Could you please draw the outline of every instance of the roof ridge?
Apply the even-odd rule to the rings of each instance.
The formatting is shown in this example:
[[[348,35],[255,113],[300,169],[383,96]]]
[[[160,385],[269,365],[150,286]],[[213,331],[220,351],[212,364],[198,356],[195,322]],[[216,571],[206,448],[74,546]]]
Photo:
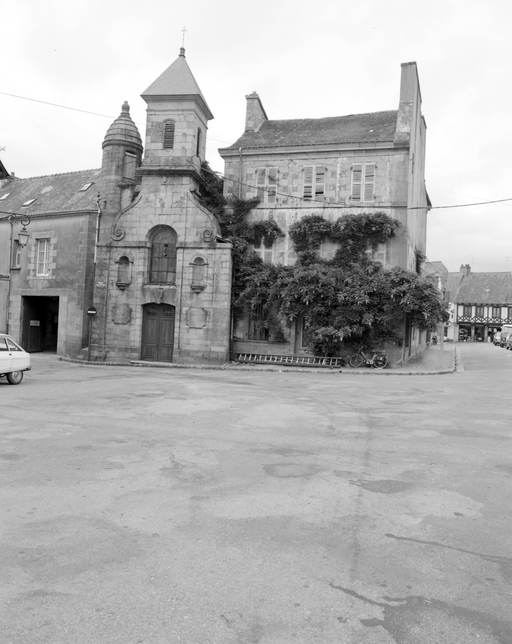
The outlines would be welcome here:
[[[370,115],[387,114],[398,113],[398,110],[383,110],[374,112],[354,113],[347,114],[334,116],[320,117],[295,118],[291,119],[267,119],[263,124],[270,122],[278,122],[301,121],[314,121],[332,119],[346,118],[352,116],[357,117]]]
[[[55,173],[47,175],[38,175],[30,177],[25,177],[23,178],[19,177],[15,177],[20,180],[36,179],[50,177],[59,177],[61,176],[77,174],[93,172],[100,172],[102,168],[94,168],[92,169],[82,170],[60,173]]]

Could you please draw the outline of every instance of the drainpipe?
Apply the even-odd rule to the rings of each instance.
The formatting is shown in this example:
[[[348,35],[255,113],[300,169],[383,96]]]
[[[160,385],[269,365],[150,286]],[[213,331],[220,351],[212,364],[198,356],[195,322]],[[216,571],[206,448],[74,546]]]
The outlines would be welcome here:
[[[9,316],[10,312],[10,299],[11,289],[12,273],[11,266],[12,268],[13,240],[14,233],[13,220],[9,218],[10,230],[9,250],[8,265],[8,276],[9,276],[7,289],[6,312],[6,331],[8,335],[10,332]]]
[[[239,200],[241,198],[242,184],[242,176],[243,178],[242,169],[242,147],[240,147],[239,150],[239,181],[238,192],[238,196]]]

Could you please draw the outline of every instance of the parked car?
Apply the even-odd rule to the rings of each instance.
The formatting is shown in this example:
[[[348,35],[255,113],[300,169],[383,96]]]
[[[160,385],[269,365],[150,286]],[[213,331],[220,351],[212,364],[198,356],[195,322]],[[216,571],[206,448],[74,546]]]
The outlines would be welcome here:
[[[23,379],[23,373],[31,369],[30,355],[12,338],[8,335],[4,334],[0,334],[0,377],[6,377],[9,384],[13,385],[20,384]]]
[[[501,339],[501,333],[502,332],[499,331],[495,332],[493,338],[493,342],[494,346],[496,346],[500,345]]]
[[[502,348],[505,347],[506,342],[508,337],[512,334],[512,325],[506,324],[508,325],[503,325],[501,330],[500,345]]]
[[[506,342],[505,343],[505,348],[509,350],[512,350],[512,334],[510,334],[507,338]]]

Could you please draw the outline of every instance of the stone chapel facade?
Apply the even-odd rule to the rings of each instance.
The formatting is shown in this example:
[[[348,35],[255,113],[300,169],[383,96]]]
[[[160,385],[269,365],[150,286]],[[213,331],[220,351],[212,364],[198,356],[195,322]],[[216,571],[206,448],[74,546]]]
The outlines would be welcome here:
[[[181,49],[180,56],[142,95],[148,106],[144,152],[141,138],[125,103],[119,116],[110,127],[104,139],[99,201],[99,226],[93,300],[97,313],[92,322],[91,358],[96,361],[143,360],[183,363],[223,363],[229,359],[231,272],[231,245],[220,238],[218,220],[199,202],[200,168],[204,155],[208,122],[213,116],[192,74]]]

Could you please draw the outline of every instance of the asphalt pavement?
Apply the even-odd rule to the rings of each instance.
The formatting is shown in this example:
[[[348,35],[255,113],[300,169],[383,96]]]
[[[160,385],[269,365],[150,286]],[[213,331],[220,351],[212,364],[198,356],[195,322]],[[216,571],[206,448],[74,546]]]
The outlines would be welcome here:
[[[0,643],[5,644],[252,644],[512,644],[511,592],[512,552],[510,501],[512,489],[512,418],[508,393],[512,385],[512,353],[487,344],[433,347],[416,372],[398,377],[364,377],[375,372],[174,369],[82,365],[59,360],[57,356],[33,355],[33,368],[19,387],[0,381],[0,569]],[[456,370],[442,368],[457,348]]]

